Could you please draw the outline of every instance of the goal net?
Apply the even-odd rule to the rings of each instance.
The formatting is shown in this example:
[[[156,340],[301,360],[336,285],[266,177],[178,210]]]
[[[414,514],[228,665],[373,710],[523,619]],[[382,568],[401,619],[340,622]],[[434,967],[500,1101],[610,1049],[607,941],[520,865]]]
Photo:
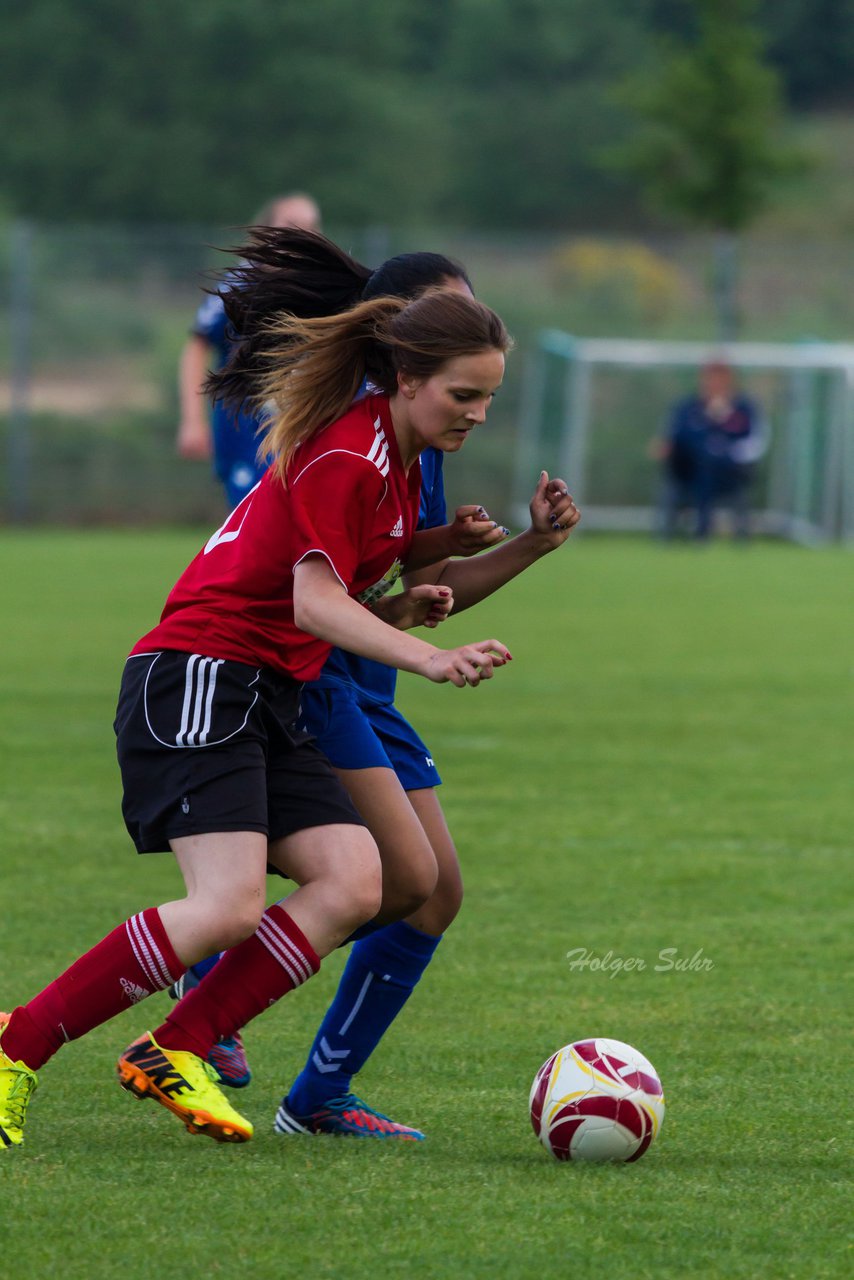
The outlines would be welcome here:
[[[514,511],[521,521],[540,468],[565,477],[582,510],[586,529],[655,531],[663,481],[653,442],[663,439],[674,403],[696,391],[700,370],[710,362],[723,362],[736,371],[739,388],[761,407],[764,437],[751,494],[751,524],[754,531],[811,544],[832,540],[854,540],[854,345],[805,342],[794,344],[748,342],[721,344],[695,342],[578,338],[556,330],[542,332],[526,363],[514,469]]]

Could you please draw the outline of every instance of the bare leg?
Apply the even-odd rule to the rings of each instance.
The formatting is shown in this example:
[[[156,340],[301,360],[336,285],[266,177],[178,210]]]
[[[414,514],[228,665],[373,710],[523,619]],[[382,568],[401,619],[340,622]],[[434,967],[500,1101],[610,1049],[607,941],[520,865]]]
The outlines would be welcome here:
[[[440,936],[454,920],[461,907],[463,895],[463,885],[457,852],[435,789],[427,788],[406,792],[409,800],[430,843],[438,868],[438,877],[435,890],[428,900],[407,918],[407,923],[427,934]]]
[[[264,909],[266,892],[267,838],[260,832],[226,832],[183,837],[170,842],[186,884],[187,897],[161,905],[160,914],[173,946],[184,964],[191,964],[218,950],[234,945],[254,933]]]
[[[419,1139],[423,1134],[395,1122],[348,1098],[352,1076],[360,1071],[409,998],[434,953],[443,932],[458,913],[462,898],[462,883],[456,852],[435,789],[425,788],[406,792],[408,806],[431,850],[438,876],[433,893],[404,919],[391,924],[357,943],[351,952],[341,983],[320,1027],[304,1067],[276,1114],[276,1130],[282,1134],[308,1131]],[[404,848],[393,849],[396,826],[389,820],[390,808],[380,805],[378,840],[383,857],[384,901],[388,892],[388,865],[396,877],[406,871]],[[386,772],[364,770],[362,776]],[[384,850],[393,850],[389,861]]]
[[[306,829],[270,845],[266,858],[300,886],[283,903],[290,918],[311,942],[318,955],[323,957],[339,946],[354,929],[378,913],[382,889],[380,864],[375,840],[366,828],[358,825],[336,824]]]
[[[377,921],[384,923],[403,918],[423,904],[435,891],[438,873],[437,857],[418,815],[393,770],[389,768],[374,767],[361,770],[336,770],[377,843],[382,864],[383,895]]]

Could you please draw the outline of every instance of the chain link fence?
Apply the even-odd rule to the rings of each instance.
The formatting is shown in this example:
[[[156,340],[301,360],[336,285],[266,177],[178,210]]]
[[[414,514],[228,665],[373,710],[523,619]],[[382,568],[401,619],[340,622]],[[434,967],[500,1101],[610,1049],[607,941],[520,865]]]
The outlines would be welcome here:
[[[225,501],[208,463],[183,461],[176,455],[178,359],[204,288],[230,260],[215,247],[239,243],[240,231],[201,227],[53,226],[18,223],[1,229],[3,260],[0,353],[0,517],[6,524],[210,524],[221,520]],[[487,425],[446,468],[450,502],[479,501],[509,523],[517,433],[526,431],[521,415],[524,360],[543,328],[557,328],[585,337],[647,337],[708,339],[714,337],[712,244],[706,238],[607,238],[595,236],[484,236],[329,227],[328,234],[369,266],[403,250],[432,249],[463,260],[481,297],[501,313],[518,343]],[[739,252],[741,336],[764,340],[848,340],[854,332],[854,262],[848,246],[757,240],[743,242]]]

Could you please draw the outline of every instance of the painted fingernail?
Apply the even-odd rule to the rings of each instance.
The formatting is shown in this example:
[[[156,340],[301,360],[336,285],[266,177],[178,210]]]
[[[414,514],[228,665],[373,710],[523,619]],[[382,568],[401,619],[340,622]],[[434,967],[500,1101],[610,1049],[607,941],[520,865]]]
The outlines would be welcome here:
[[[509,528],[502,526],[502,532],[505,536],[509,536],[510,532]]]

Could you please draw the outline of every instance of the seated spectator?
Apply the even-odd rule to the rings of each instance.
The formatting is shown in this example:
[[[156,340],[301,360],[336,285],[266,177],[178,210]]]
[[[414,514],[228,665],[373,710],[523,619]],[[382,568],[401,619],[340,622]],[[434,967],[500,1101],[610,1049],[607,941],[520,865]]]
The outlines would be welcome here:
[[[706,364],[701,371],[698,391],[674,405],[665,437],[656,450],[664,465],[663,490],[660,522],[662,536],[670,539],[678,533],[680,517],[687,508],[695,515],[694,537],[706,540],[713,531],[715,511],[722,506],[732,508],[737,537],[749,537],[750,494],[757,462],[767,448],[767,428],[758,404],[738,390],[731,367],[720,361]]]

